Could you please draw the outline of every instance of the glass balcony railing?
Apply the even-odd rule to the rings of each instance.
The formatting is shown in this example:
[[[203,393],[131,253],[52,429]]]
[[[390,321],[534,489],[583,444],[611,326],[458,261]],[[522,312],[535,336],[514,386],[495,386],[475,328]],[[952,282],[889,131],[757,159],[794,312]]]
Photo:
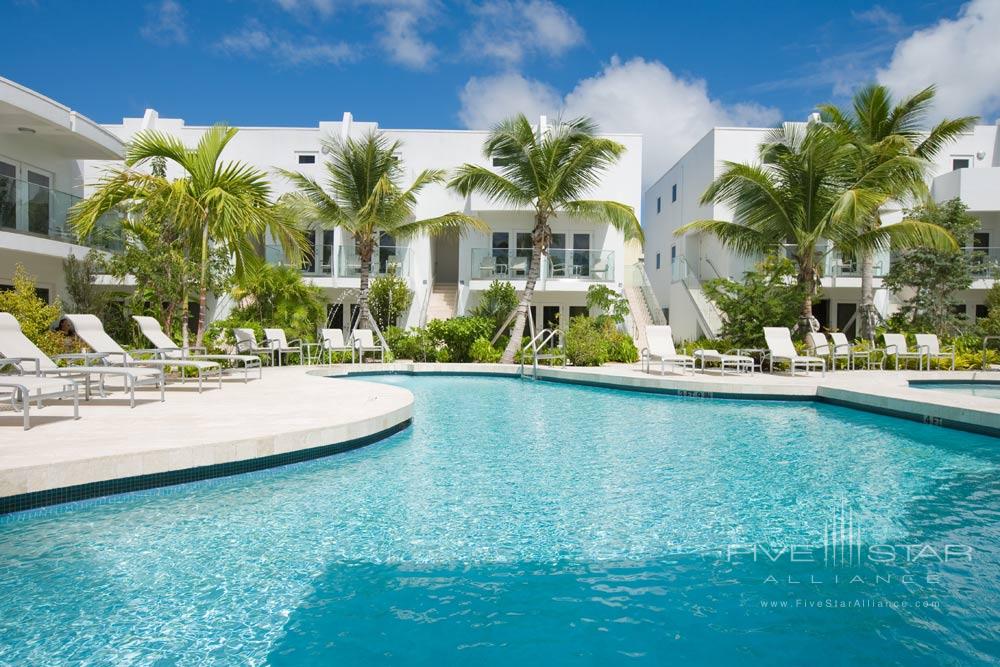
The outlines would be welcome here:
[[[34,183],[0,175],[0,231],[10,231],[43,237],[63,242],[83,245],[113,252],[122,249],[121,226],[117,218],[110,214],[102,217],[94,231],[85,239],[81,239],[68,227],[67,218],[71,207],[82,198]]]
[[[598,281],[614,281],[614,251],[592,250],[550,249],[547,256],[543,257],[544,276],[548,280],[570,279]],[[494,248],[472,248],[471,253],[471,279],[488,280],[512,280],[525,279],[531,267],[531,250],[526,248],[516,249]]]
[[[406,266],[408,251],[407,247],[391,246],[378,246],[373,253],[370,275],[382,275],[387,274],[404,275],[408,272]],[[338,249],[336,273],[337,277],[360,277],[361,271],[361,260],[353,246],[342,246]]]
[[[975,279],[995,279],[1000,278],[1000,247],[973,247],[962,249],[971,256],[972,272]]]

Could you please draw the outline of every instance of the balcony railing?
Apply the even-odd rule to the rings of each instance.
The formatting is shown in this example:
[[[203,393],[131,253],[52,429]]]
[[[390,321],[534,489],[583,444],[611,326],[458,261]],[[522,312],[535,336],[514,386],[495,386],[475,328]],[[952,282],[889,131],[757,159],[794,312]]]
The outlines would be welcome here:
[[[121,224],[113,214],[103,216],[90,236],[83,240],[68,227],[67,220],[70,208],[82,198],[34,183],[0,175],[0,231],[12,231],[47,238],[58,241],[88,246],[110,251],[120,250],[122,246]]]
[[[408,248],[396,246],[380,246],[374,249],[370,271],[370,275],[383,275],[387,274],[404,275],[407,268]],[[360,277],[361,271],[361,260],[353,246],[341,246],[338,251],[336,273],[337,277]]]
[[[1000,247],[971,247],[962,249],[971,256],[972,272],[973,276],[978,279],[995,279],[1000,277]]]
[[[548,280],[570,279],[596,281],[614,281],[614,251],[592,250],[550,249],[547,256],[543,257],[543,267],[544,277]],[[473,248],[471,252],[472,279],[489,280],[512,280],[525,279],[531,267],[531,249]]]

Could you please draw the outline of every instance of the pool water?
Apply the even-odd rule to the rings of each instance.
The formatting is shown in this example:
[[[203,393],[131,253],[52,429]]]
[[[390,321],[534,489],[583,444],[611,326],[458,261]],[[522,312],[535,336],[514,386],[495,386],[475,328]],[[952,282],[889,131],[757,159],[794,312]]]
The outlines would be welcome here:
[[[819,404],[681,398],[499,378],[381,376],[368,379],[404,386],[416,395],[413,426],[385,441],[338,456],[272,470],[0,518],[0,663],[16,665],[97,664],[341,665],[395,663],[504,665],[585,663],[710,664],[735,658],[742,664],[994,664],[1000,652],[1000,456],[995,439]]]
[[[937,391],[955,392],[991,398],[1000,398],[1000,383],[976,382],[941,382],[937,383],[929,382],[916,382],[909,385],[914,388]]]

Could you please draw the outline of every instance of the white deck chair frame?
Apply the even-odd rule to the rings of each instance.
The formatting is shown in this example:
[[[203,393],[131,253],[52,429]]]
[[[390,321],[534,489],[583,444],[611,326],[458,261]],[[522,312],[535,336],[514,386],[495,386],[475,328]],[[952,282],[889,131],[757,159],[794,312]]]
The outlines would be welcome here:
[[[202,360],[165,358],[162,351],[156,348],[127,351],[106,333],[100,318],[91,314],[67,314],[65,316],[73,326],[74,333],[96,352],[105,354],[112,364],[127,367],[143,366],[161,369],[164,373],[170,367],[195,369],[199,394],[203,391],[203,381],[207,371],[218,381],[219,388],[222,389],[222,366],[217,362]],[[151,359],[139,359],[131,355],[147,354],[156,357]],[[186,381],[183,371],[180,375],[181,384]]]
[[[90,400],[90,381],[92,376],[97,376],[100,395],[105,396],[105,378],[109,376],[121,378],[130,399],[130,407],[135,408],[135,387],[140,386],[155,386],[159,388],[161,403],[165,398],[165,377],[162,369],[148,368],[133,368],[114,366],[73,366],[59,367],[55,360],[72,357],[74,355],[58,355],[51,359],[24,335],[15,317],[8,313],[0,313],[0,354],[9,361],[16,361],[24,371],[31,371],[37,376],[52,376],[84,379],[85,399]],[[31,364],[31,369],[27,368],[25,364]]]
[[[0,395],[8,394],[13,408],[17,409],[19,405],[22,413],[24,430],[30,430],[30,411],[31,401],[35,402],[37,408],[42,409],[44,399],[68,398],[72,400],[74,411],[74,420],[79,420],[79,385],[73,380],[65,378],[24,375],[20,362],[8,359],[0,359],[0,371],[6,366],[13,366],[21,375],[0,375],[0,391]]]
[[[291,354],[299,354],[300,363],[305,363],[305,357],[302,342],[300,339],[287,340],[284,330],[280,328],[263,328],[265,338],[264,347],[269,347],[277,359],[278,366],[283,366],[282,359]]]
[[[950,359],[950,370],[955,370],[955,349],[953,345],[945,347],[941,346],[937,334],[927,333],[929,334],[916,334],[915,336],[918,348],[925,348],[927,355],[927,367],[930,371],[930,363],[932,359]]]
[[[667,366],[675,368],[680,366],[682,373],[687,372],[693,375],[695,370],[695,358],[688,355],[677,354],[672,337],[672,331],[670,325],[648,325],[645,330],[648,345],[641,352],[641,360],[643,371],[649,374],[652,360],[660,360],[660,375],[664,374]]]
[[[354,357],[355,349],[345,341],[342,329],[338,329],[322,328],[320,334],[321,356],[324,352],[327,357],[327,363],[332,363],[333,352],[351,352],[351,362],[354,363]]]
[[[379,362],[384,364],[384,348],[380,343],[376,343],[374,337],[374,332],[370,329],[355,329],[351,334],[351,344],[354,351],[357,355],[357,362],[363,364],[364,352],[379,352]],[[353,364],[354,358],[352,353],[352,362]]]
[[[166,358],[214,361],[225,361],[238,365],[238,369],[243,371],[244,383],[248,382],[252,370],[256,369],[258,378],[262,378],[262,365],[260,357],[255,355],[223,354],[208,354],[205,347],[192,347],[182,348],[176,345],[163,330],[158,320],[149,316],[134,316],[133,317],[145,338],[157,349],[162,351]]]
[[[792,376],[796,376],[796,369],[802,369],[807,373],[818,366],[823,376],[825,376],[826,366],[826,361],[818,357],[798,354],[792,341],[790,330],[786,327],[764,327],[765,340],[768,348],[768,358],[770,372],[774,373],[774,362],[788,362]]]
[[[836,364],[837,360],[846,360],[848,370],[853,370],[853,359],[850,345],[845,346],[830,342],[822,332],[809,332],[806,337],[807,346],[812,355],[829,360],[831,370],[836,369]]]
[[[895,370],[899,370],[899,363],[902,358],[905,369],[909,360],[917,359],[918,363],[918,370],[922,370],[924,365],[924,360],[928,358],[928,369],[929,367],[928,350],[925,346],[918,344],[916,351],[910,351],[904,334],[896,333],[883,333],[883,339],[884,345],[883,352],[886,357],[893,355],[895,360]]]

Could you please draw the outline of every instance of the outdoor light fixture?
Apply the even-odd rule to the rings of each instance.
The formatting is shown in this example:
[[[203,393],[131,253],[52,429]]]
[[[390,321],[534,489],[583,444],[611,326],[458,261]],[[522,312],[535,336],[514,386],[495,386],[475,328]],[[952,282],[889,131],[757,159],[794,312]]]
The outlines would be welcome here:
[[[26,127],[19,127],[17,128],[18,132],[28,134],[35,134],[36,132],[37,131],[32,128]]]

